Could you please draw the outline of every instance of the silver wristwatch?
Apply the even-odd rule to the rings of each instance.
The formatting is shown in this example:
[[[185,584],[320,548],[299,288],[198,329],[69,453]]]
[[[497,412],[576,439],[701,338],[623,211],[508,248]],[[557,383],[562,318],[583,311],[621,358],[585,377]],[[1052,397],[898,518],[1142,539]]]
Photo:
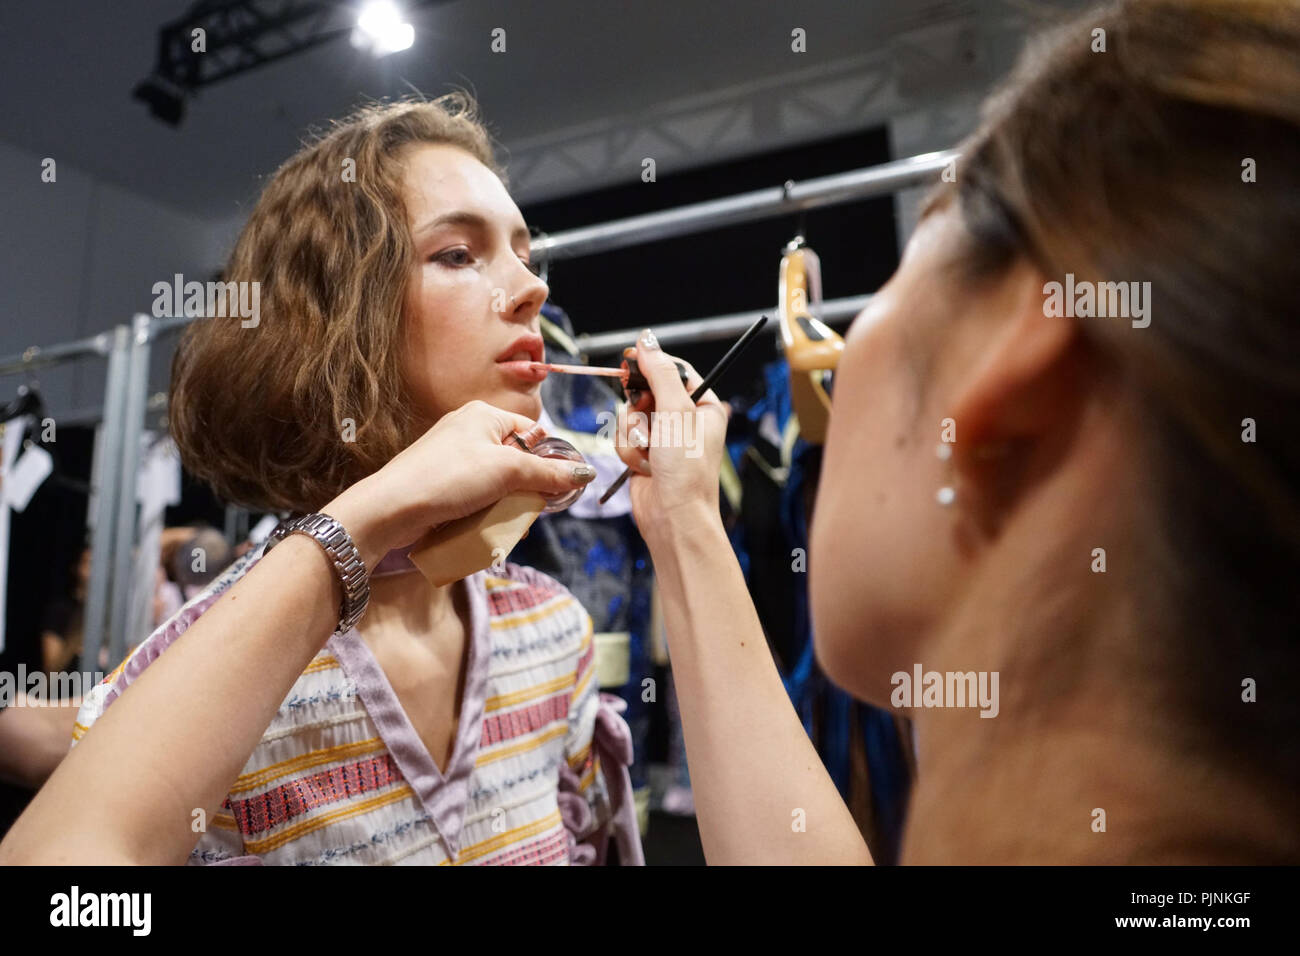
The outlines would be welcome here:
[[[289,535],[297,533],[308,535],[321,545],[331,560],[339,576],[343,592],[339,623],[335,634],[342,634],[352,629],[361,619],[368,605],[369,593],[369,580],[366,567],[351,537],[339,522],[326,514],[314,513],[281,522],[268,537],[264,554]]]

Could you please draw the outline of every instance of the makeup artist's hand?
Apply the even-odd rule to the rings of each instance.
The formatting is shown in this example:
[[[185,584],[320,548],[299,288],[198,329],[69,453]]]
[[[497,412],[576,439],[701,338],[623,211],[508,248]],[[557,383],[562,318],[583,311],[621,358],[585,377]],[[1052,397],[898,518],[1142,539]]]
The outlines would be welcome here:
[[[638,342],[635,359],[652,389],[630,410],[625,406],[620,408],[617,451],[625,463],[633,468],[630,489],[634,516],[641,532],[649,541],[675,524],[688,525],[719,518],[718,505],[719,487],[718,478],[729,410],[711,389],[694,405],[689,394],[701,383],[701,376],[688,364],[688,383],[683,387],[672,357],[661,350],[652,334],[646,331]]]
[[[438,423],[378,471],[349,488],[321,510],[337,519],[348,530],[370,569],[390,550],[412,544],[438,525],[477,512],[513,492],[530,491],[546,495],[562,493],[589,483],[596,473],[588,466],[530,455],[508,440],[513,432],[522,435],[530,446],[545,435],[542,427],[530,419],[476,400],[442,417]]]

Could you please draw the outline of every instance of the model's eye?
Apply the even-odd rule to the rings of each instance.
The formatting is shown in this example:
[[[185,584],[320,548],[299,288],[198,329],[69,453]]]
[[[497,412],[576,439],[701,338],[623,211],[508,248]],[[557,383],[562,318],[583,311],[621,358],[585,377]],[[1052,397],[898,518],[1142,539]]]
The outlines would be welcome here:
[[[470,254],[468,249],[464,247],[456,247],[436,254],[432,256],[429,261],[435,261],[449,266],[456,267],[468,265],[471,260]]]
[[[521,259],[521,261],[528,270],[533,274],[540,277],[541,273],[541,266],[540,262],[535,262]]]

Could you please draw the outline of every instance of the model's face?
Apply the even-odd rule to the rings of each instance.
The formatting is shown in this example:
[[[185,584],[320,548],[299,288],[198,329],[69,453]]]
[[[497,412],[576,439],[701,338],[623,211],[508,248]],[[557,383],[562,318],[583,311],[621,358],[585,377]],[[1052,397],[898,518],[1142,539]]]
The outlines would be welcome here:
[[[932,622],[933,608],[944,606],[955,576],[945,538],[952,528],[935,497],[951,475],[937,454],[945,403],[944,363],[927,357],[946,350],[933,337],[951,334],[953,311],[961,308],[935,279],[940,265],[951,252],[958,223],[950,213],[931,213],[918,227],[895,274],[852,324],[836,373],[831,420],[810,537],[810,593],[818,659],[830,677],[846,689],[871,701],[888,702],[890,673],[913,668],[918,642]]]
[[[546,374],[529,371],[526,363],[544,360],[538,317],[549,290],[529,267],[530,237],[522,215],[497,176],[470,154],[447,145],[421,145],[406,152],[403,186],[415,252],[415,262],[404,305],[406,374],[416,402],[430,423],[474,398],[535,419],[541,412],[540,385]]]

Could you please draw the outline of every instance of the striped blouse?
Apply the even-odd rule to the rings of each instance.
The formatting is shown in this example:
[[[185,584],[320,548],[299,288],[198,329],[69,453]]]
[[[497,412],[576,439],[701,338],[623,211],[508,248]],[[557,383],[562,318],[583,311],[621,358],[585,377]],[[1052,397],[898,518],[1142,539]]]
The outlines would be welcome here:
[[[615,838],[622,863],[643,863],[628,774],[632,746],[619,699],[598,693],[591,618],[569,592],[552,579],[529,568],[508,564],[464,579],[470,615],[464,695],[452,756],[444,774],[429,755],[381,668],[356,630],[333,636],[300,675],[190,856],[191,864],[554,864],[603,862],[608,839]],[[74,731],[74,746],[109,705],[261,556],[259,548],[238,562],[160,627],[84,699]]]

